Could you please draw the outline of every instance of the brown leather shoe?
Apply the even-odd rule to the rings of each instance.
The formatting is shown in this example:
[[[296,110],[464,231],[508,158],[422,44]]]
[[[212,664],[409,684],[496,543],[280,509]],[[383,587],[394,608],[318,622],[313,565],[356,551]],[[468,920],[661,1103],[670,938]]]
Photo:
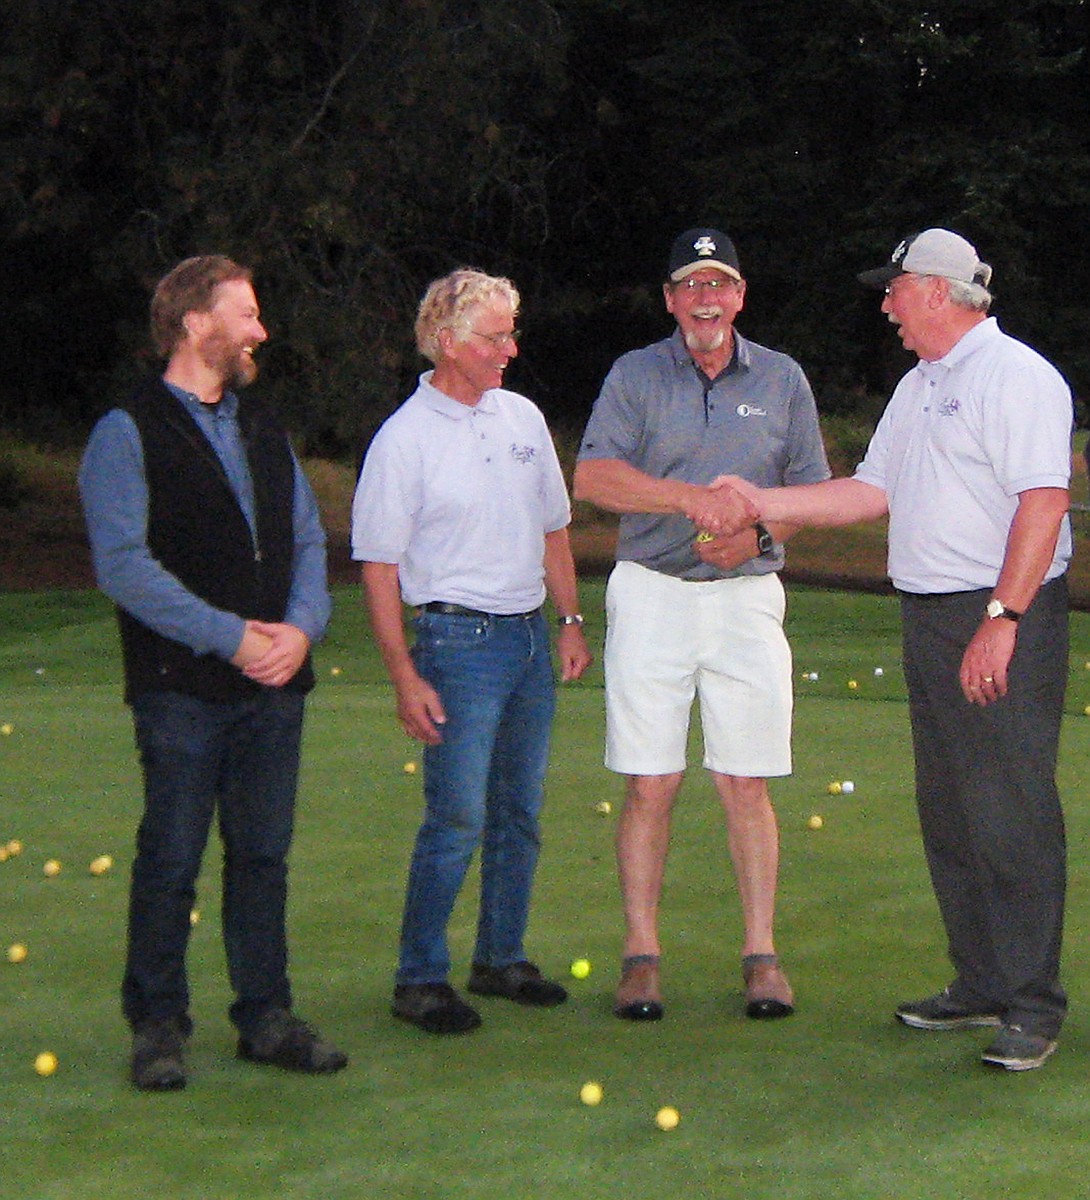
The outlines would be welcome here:
[[[634,1021],[656,1021],[662,1019],[664,1013],[659,985],[659,956],[646,954],[626,957],[622,962],[622,974],[615,996],[614,1014],[623,1019]]]
[[[792,989],[774,954],[752,954],[742,958],[742,973],[746,988],[746,1016],[755,1019],[768,1019],[790,1016],[794,1010],[794,998]]]

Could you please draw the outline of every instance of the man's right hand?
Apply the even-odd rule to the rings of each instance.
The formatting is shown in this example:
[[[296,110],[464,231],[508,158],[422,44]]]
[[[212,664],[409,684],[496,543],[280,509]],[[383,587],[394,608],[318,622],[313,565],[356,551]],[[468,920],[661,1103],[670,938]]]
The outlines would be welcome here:
[[[438,745],[442,739],[440,727],[446,722],[446,714],[437,692],[418,674],[413,671],[412,675],[396,682],[397,714],[403,729],[408,735],[429,745]]]
[[[242,670],[261,659],[273,644],[273,639],[265,633],[260,632],[253,621],[246,621],[243,636],[237,650],[230,660],[233,665]]]
[[[731,536],[752,525],[760,516],[754,504],[736,488],[732,486],[720,477],[709,488],[697,490],[685,508],[685,515],[702,531],[718,536]]]

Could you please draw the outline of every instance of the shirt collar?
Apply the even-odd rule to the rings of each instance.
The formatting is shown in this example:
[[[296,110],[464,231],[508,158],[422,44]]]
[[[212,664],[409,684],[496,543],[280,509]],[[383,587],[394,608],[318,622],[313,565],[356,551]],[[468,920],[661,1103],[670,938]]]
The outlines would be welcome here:
[[[429,369],[418,378],[418,393],[422,400],[434,411],[451,419],[458,420],[466,419],[475,412],[493,414],[498,411],[498,389],[491,389],[483,393],[477,404],[472,406],[461,403],[435,387],[431,382],[433,371]]]
[[[214,418],[230,419],[237,415],[239,401],[237,395],[231,391],[225,391],[219,402],[213,405],[204,404],[197,395],[163,379],[164,384],[192,415],[199,419]]]
[[[751,363],[751,354],[748,342],[734,328],[733,333],[734,344],[731,357],[724,370],[717,378],[738,371],[749,370]],[[668,343],[670,351],[679,370],[684,370],[691,366],[700,371],[687,347],[680,329],[675,330]]]

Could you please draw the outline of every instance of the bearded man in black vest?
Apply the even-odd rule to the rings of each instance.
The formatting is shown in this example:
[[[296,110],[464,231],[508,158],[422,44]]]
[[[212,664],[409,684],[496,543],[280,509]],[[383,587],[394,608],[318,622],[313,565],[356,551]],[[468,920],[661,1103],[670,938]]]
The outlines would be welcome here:
[[[235,394],[257,376],[254,352],[266,339],[249,270],[220,255],[185,259],[158,283],[151,305],[152,333],[167,368],[97,422],[82,459],[80,487],[98,585],[117,605],[124,664],[125,699],[132,709],[146,795],[132,871],[123,1010],[133,1032],[131,1079],[140,1090],[173,1090],[186,1085],[185,1047],[192,1030],[185,959],[200,864],[216,812],[223,846],[223,929],[240,1058],[312,1074],[340,1070],[348,1058],[294,1013],[287,969],[286,923],[287,857],[292,833],[305,695],[314,684],[309,648],[324,632],[331,612],[324,537],[315,499],[283,430],[261,402]]]

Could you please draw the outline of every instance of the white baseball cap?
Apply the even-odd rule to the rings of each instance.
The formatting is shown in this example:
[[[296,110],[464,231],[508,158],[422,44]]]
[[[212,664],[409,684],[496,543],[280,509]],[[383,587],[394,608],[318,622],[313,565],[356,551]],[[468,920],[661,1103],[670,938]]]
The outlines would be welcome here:
[[[907,273],[938,276],[968,284],[976,284],[987,287],[991,279],[992,268],[978,258],[975,248],[966,240],[954,232],[939,228],[932,228],[903,239],[894,250],[888,264],[880,268],[863,272],[856,277],[866,286],[881,289],[886,287],[894,278]]]

